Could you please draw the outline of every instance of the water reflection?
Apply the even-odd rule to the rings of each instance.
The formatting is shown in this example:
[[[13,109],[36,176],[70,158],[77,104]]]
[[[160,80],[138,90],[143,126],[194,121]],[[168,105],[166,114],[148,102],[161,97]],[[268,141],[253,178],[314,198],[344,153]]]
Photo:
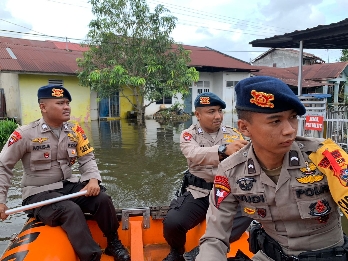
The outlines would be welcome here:
[[[188,128],[192,123],[196,123],[196,118],[192,117],[188,122],[162,125],[154,120],[146,120],[145,128],[139,127],[136,123],[124,120],[114,121],[95,121],[91,123],[81,123],[95,150],[96,159],[103,179],[103,183],[112,197],[116,208],[128,207],[168,205],[179,187],[182,177],[182,173],[186,168],[186,160],[181,153],[179,145],[179,137],[182,130]],[[12,234],[19,232],[26,218],[24,213],[10,215],[6,221],[0,223],[0,254],[5,250],[8,241]],[[23,169],[21,163],[17,163],[14,170],[13,186],[9,191],[8,207],[13,208],[21,205],[21,193],[19,188]],[[236,116],[232,114],[224,114],[224,124],[236,127]],[[348,229],[348,223],[345,218],[343,228]],[[74,166],[74,173],[78,174],[77,166]]]

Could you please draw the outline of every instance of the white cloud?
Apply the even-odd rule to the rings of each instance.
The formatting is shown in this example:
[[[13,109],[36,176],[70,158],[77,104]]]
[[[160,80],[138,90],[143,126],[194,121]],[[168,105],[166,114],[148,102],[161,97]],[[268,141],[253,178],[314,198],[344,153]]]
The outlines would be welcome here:
[[[245,51],[265,50],[269,48],[253,48],[249,43],[250,41],[314,27],[321,24],[326,24],[340,21],[346,18],[346,10],[345,5],[347,0],[293,0],[289,1],[271,0],[246,0],[242,1],[236,0],[147,0],[150,6],[164,4],[178,19],[177,26],[172,35],[176,41],[191,45],[208,46],[220,51],[247,61],[254,58],[260,54],[259,52],[241,52]],[[87,0],[74,1],[62,0],[57,1],[51,0],[7,0],[5,7],[2,0],[0,13],[2,18],[29,28],[34,31],[49,35],[82,39],[88,33],[88,24],[93,17]],[[315,50],[311,53],[318,55],[326,61],[328,54],[331,62],[337,60],[339,56],[339,50]],[[5,29],[12,29],[17,26],[0,21],[0,26]],[[16,27],[17,31],[25,31],[24,28]],[[28,34],[23,38],[29,38]]]

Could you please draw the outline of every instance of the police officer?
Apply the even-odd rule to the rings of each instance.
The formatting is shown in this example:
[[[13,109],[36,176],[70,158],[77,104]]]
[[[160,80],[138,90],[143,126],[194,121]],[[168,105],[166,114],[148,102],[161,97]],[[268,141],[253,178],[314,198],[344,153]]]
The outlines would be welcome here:
[[[58,85],[48,85],[39,88],[37,95],[42,118],[15,130],[4,146],[0,154],[0,217],[3,221],[8,217],[5,213],[7,208],[6,203],[7,193],[13,173],[12,169],[19,160],[23,162],[24,173],[21,181],[23,205],[34,203],[83,190],[88,190],[84,196],[58,202],[28,211],[29,216],[33,216],[49,226],[61,226],[66,233],[76,253],[81,261],[100,260],[102,252],[97,243],[93,240],[83,213],[90,213],[106,237],[108,243],[105,252],[113,256],[115,261],[130,261],[130,255],[118,238],[117,230],[119,226],[116,216],[116,212],[111,199],[100,185],[101,177],[94,157],[93,150],[82,128],[77,124],[70,123],[70,108],[71,96],[68,90]],[[71,168],[75,161],[79,162],[80,178],[74,177]]]
[[[225,158],[245,146],[248,142],[244,140],[241,134],[231,127],[227,126],[222,126],[223,116],[222,110],[227,106],[218,96],[210,92],[206,92],[198,95],[194,101],[195,109],[195,113],[198,123],[192,125],[181,133],[180,141],[180,145],[182,152],[187,159],[188,167],[188,171],[186,171],[181,195],[172,201],[168,212],[163,222],[164,226],[164,237],[172,249],[164,261],[179,261],[184,260],[183,255],[185,251],[184,247],[186,240],[186,233],[205,219],[209,203],[208,196],[212,187],[214,178],[216,174],[218,163]],[[252,219],[240,217],[235,220],[235,229],[234,234],[230,236],[232,241],[237,240],[249,225]],[[194,260],[198,247],[191,254],[187,256],[188,260]]]
[[[200,239],[200,252],[196,260],[201,261],[225,260],[228,249],[228,237],[232,227],[232,220],[237,211],[237,207],[241,206],[244,215],[252,218],[260,222],[251,229],[249,242],[251,250],[256,253],[252,259],[266,261],[272,260],[281,261],[285,260],[338,261],[347,260],[348,241],[343,234],[338,206],[341,199],[332,197],[333,191],[343,191],[347,194],[347,167],[348,155],[336,144],[330,140],[300,137],[296,137],[298,125],[298,115],[304,115],[307,111],[298,98],[286,84],[275,78],[264,76],[258,76],[241,80],[235,87],[237,98],[236,106],[238,117],[238,127],[242,134],[250,138],[251,142],[246,146],[220,164],[215,178],[213,191],[210,195],[210,203],[207,215],[207,227],[205,235]]]

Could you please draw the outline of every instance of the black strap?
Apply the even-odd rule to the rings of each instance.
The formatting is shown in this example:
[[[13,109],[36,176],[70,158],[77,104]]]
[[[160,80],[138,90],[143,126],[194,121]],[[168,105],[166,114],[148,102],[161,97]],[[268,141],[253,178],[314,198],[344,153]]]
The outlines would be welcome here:
[[[182,181],[181,188],[176,192],[176,196],[180,196],[184,194],[186,192],[186,188],[190,185],[191,185],[205,189],[210,190],[213,188],[213,182],[207,182],[203,179],[196,176],[190,173],[187,169],[184,173],[183,179]]]
[[[187,170],[185,173],[185,176],[187,180],[187,184],[190,185],[192,185],[201,188],[205,189],[210,190],[213,188],[213,182],[207,182],[203,179],[196,176],[192,174]]]

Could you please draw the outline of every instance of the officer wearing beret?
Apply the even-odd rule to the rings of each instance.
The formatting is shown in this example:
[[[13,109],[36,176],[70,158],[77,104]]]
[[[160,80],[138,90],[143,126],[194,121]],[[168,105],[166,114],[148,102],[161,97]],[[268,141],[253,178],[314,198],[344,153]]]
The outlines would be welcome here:
[[[4,214],[7,208],[6,203],[8,189],[11,185],[10,180],[13,175],[12,169],[20,159],[23,163],[24,173],[21,181],[23,205],[34,203],[87,189],[86,195],[29,210],[27,214],[36,218],[49,226],[61,226],[66,233],[80,261],[99,261],[102,253],[101,249],[93,239],[85,219],[84,213],[90,213],[106,237],[108,243],[105,253],[113,256],[115,261],[129,261],[131,257],[118,238],[117,230],[119,225],[116,216],[116,212],[111,199],[105,192],[104,188],[99,185],[101,178],[94,156],[92,148],[81,126],[69,122],[71,112],[70,108],[71,96],[68,90],[58,85],[49,85],[39,88],[37,95],[42,118],[19,128],[14,131],[0,153],[0,219],[5,220],[8,215]],[[75,177],[72,173],[72,165],[78,161],[81,177]]]
[[[186,233],[205,219],[209,203],[208,196],[212,187],[218,164],[222,160],[245,146],[247,143],[239,132],[233,128],[228,126],[222,126],[223,116],[222,110],[226,108],[226,104],[216,95],[210,92],[206,92],[198,95],[194,101],[195,113],[198,123],[192,125],[181,133],[180,141],[180,145],[182,152],[187,159],[188,169],[185,174],[180,195],[171,202],[169,211],[163,222],[164,226],[164,236],[166,240],[171,247],[171,251],[164,260],[167,261],[174,261],[189,260],[193,260],[199,251],[198,247],[185,254]],[[249,226],[252,219],[240,217],[235,219],[234,227],[234,231],[230,238],[231,242],[237,240]]]
[[[200,239],[200,253],[195,260],[202,261],[225,261],[228,250],[228,239],[232,226],[232,221],[240,205],[244,215],[258,221],[251,227],[249,240],[251,252],[256,253],[251,260],[268,261],[296,261],[322,261],[326,260],[347,261],[348,242],[342,231],[339,208],[346,214],[348,205],[347,169],[348,155],[336,144],[331,140],[296,136],[298,125],[298,115],[304,115],[307,111],[298,98],[287,85],[278,79],[264,76],[259,76],[241,80],[235,87],[237,98],[238,130],[245,136],[249,137],[251,142],[233,155],[220,163],[215,177],[213,191],[210,195],[210,204],[207,213],[207,227],[205,235]]]

